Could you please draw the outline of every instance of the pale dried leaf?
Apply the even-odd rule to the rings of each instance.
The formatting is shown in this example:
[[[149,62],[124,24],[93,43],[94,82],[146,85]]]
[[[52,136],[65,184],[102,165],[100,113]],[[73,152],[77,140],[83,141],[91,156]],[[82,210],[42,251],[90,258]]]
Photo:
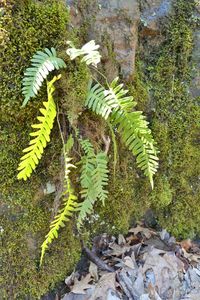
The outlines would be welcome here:
[[[112,251],[110,253],[111,255],[116,256],[120,256],[127,252],[131,249],[131,246],[121,246],[115,243],[111,243],[113,244],[109,245],[110,249],[112,249]]]
[[[143,234],[148,240],[151,236],[156,234],[155,232],[147,228],[142,227],[139,225],[136,226],[138,227],[132,228],[128,231],[131,233],[134,233],[136,235],[139,233]]]
[[[126,256],[124,259],[124,265],[132,269],[134,269],[135,268],[134,263],[130,256]]]
[[[86,291],[85,290],[89,289],[93,287],[94,286],[88,283],[91,281],[91,275],[89,274],[87,274],[86,277],[84,277],[80,280],[75,279],[74,284],[71,289],[71,292],[75,294],[86,294]]]
[[[166,292],[166,291],[172,287],[174,289],[179,288],[180,282],[178,278],[178,272],[182,271],[184,269],[184,265],[182,261],[181,261],[172,253],[166,253],[162,256],[161,256],[157,253],[161,252],[156,249],[152,249],[149,253],[145,253],[145,263],[143,267],[143,274],[144,274],[150,269],[152,269],[154,273],[155,277],[155,286],[157,286],[159,295],[161,295]]]
[[[89,272],[91,276],[92,277],[93,277],[96,282],[97,282],[99,278],[98,273],[98,269],[97,265],[92,262],[90,262],[89,271]]]
[[[118,244],[121,245],[121,246],[126,244],[126,241],[123,235],[121,234],[119,234],[118,239]]]
[[[104,300],[108,300],[108,298],[109,290],[111,289],[114,291],[116,291],[115,285],[116,281],[116,274],[114,273],[107,273],[102,276],[97,284],[95,289],[93,293],[89,299],[90,300],[94,300],[99,299]]]

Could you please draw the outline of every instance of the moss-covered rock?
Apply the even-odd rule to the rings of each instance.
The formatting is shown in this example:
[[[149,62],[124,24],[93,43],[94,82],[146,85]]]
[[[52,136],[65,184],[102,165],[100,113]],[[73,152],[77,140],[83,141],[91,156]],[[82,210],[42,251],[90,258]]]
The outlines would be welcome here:
[[[16,181],[17,167],[23,148],[27,146],[29,133],[38,113],[38,109],[46,98],[45,85],[36,99],[32,99],[26,108],[22,109],[21,82],[24,70],[28,66],[30,58],[36,50],[54,46],[67,63],[67,69],[62,72],[62,79],[56,84],[57,90],[55,97],[60,109],[61,124],[65,123],[63,128],[70,132],[73,127],[77,126],[82,136],[90,137],[96,149],[103,149],[102,134],[112,136],[103,121],[89,112],[82,114],[88,79],[88,72],[83,64],[71,62],[67,59],[65,52],[65,40],[70,39],[78,40],[74,33],[68,30],[68,11],[62,1],[50,0],[37,1],[30,0],[9,1],[5,0],[1,3],[0,18],[0,46],[1,50],[0,65],[1,114],[0,127],[0,186],[0,205],[1,217],[0,230],[2,263],[3,267],[0,282],[2,299],[38,299],[50,289],[55,287],[56,283],[64,278],[78,259],[80,252],[80,246],[74,233],[73,222],[68,224],[60,233],[59,238],[50,247],[43,266],[39,269],[40,246],[48,229],[54,203],[54,195],[44,196],[44,189],[47,182],[55,183],[56,188],[60,181],[60,161],[61,145],[57,123],[51,133],[51,140],[36,171],[28,182]],[[190,62],[193,43],[192,38],[193,25],[191,21],[194,3],[181,0],[174,5],[174,13],[169,20],[168,26],[164,28],[163,34],[166,38],[159,50],[139,54],[141,60],[136,67],[137,71],[129,85],[130,90],[138,104],[138,108],[145,111],[160,151],[160,169],[155,178],[155,188],[152,192],[148,181],[136,167],[134,159],[118,140],[118,160],[115,178],[113,167],[114,156],[112,146],[109,152],[110,158],[110,175],[109,196],[105,206],[96,205],[95,210],[87,225],[92,235],[105,231],[110,233],[127,232],[130,223],[142,217],[147,208],[153,209],[160,224],[177,236],[191,236],[200,232],[200,214],[198,202],[200,198],[199,181],[198,137],[199,127],[194,121],[199,119],[200,112],[197,99],[193,99],[189,93],[191,67]],[[83,27],[77,34],[82,35],[87,28],[84,22]],[[112,48],[110,49],[109,55],[113,61]],[[76,148],[75,156],[80,154]],[[74,184],[78,179],[74,175]],[[69,122],[65,122],[67,115]]]
[[[200,116],[199,99],[192,98],[189,92],[189,88],[192,70],[191,58],[193,46],[193,36],[194,24],[192,18],[195,5],[195,1],[176,1],[173,7],[173,13],[164,29],[163,33],[167,37],[159,51],[157,48],[157,56],[154,49],[145,56],[143,53],[143,58],[146,63],[145,68],[147,91],[149,88],[151,115],[151,124],[152,130],[160,151],[160,168],[155,180],[155,189],[150,196],[151,206],[156,212],[160,224],[175,235],[185,237],[200,233],[199,204],[200,195],[199,182],[199,178],[200,162],[198,156],[199,149],[198,144],[198,140],[199,125],[198,121]],[[144,110],[149,106],[143,105]]]
[[[73,232],[71,223],[63,230],[58,241],[51,248],[41,269],[37,266],[40,255],[40,247],[49,228],[49,223],[52,217],[52,211],[54,196],[44,196],[44,188],[49,181],[56,185],[59,181],[61,145],[58,128],[56,122],[51,137],[51,141],[48,145],[35,174],[27,182],[17,181],[17,168],[23,149],[29,143],[29,133],[38,113],[38,108],[42,106],[42,101],[46,100],[45,84],[36,100],[32,99],[26,107],[22,110],[21,80],[25,69],[28,65],[31,56],[38,50],[47,47],[55,47],[61,56],[65,56],[65,40],[73,38],[73,33],[68,32],[69,13],[63,1],[26,1],[3,1],[1,9],[1,33],[0,82],[1,98],[0,113],[1,117],[0,124],[0,184],[1,188],[0,197],[1,219],[0,223],[1,233],[1,278],[0,282],[1,290],[1,299],[37,299],[50,289],[54,287],[57,282],[64,278],[78,260],[80,252],[80,245]],[[60,106],[66,102],[67,112],[70,116],[72,121],[76,119],[77,113],[82,110],[87,84],[87,71],[85,67],[67,61],[67,73],[62,71],[62,81],[57,86],[58,93],[54,95]],[[65,95],[62,91],[65,83]]]

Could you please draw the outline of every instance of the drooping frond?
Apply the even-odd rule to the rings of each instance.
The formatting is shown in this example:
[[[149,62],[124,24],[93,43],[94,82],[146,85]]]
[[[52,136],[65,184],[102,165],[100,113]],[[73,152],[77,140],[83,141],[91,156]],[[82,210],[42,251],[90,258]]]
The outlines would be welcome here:
[[[72,168],[76,168],[71,162],[72,158],[70,158],[66,156],[65,159],[65,177],[64,181],[63,202],[63,208],[60,209],[58,213],[55,217],[50,226],[50,230],[46,236],[46,238],[41,247],[42,248],[41,252],[40,265],[41,267],[43,259],[45,253],[47,249],[54,239],[58,237],[58,232],[60,228],[65,226],[65,222],[69,221],[71,216],[76,210],[78,206],[77,199],[77,198],[74,194],[74,190],[73,190],[69,176],[71,169]]]
[[[93,187],[90,191],[90,187],[92,186],[92,174],[94,170],[95,164],[95,156],[94,149],[92,145],[89,140],[81,140],[81,145],[83,149],[85,155],[82,157],[81,162],[82,166],[81,171],[81,176],[80,176],[82,191],[81,190],[82,198],[86,198],[88,194],[93,192]]]
[[[92,214],[94,204],[98,200],[102,201],[103,205],[107,197],[108,191],[107,193],[106,187],[108,183],[108,174],[107,157],[104,152],[100,152],[96,154],[94,152],[94,148],[88,140],[82,140],[81,144],[85,154],[82,159],[81,180],[81,188],[82,186],[81,195],[84,200],[80,203],[78,208],[79,212],[77,224],[79,229],[87,215]]]
[[[123,140],[128,148],[136,157],[136,161],[139,168],[143,171],[145,175],[149,177],[150,182],[153,189],[153,176],[157,170],[158,166],[157,149],[156,149],[154,140],[152,136],[151,131],[148,127],[148,123],[145,118],[140,111],[133,111],[133,106],[134,108],[136,104],[131,96],[127,96],[128,90],[124,90],[123,85],[121,84],[117,85],[118,78],[116,78],[111,84],[108,89],[103,88],[99,83],[96,84],[89,90],[85,105],[97,114],[101,115],[105,120],[109,117],[112,125],[116,126],[121,134]]]
[[[95,42],[96,41],[92,40],[91,41],[87,43],[80,49],[75,48],[74,44],[70,41],[68,41],[68,43],[71,48],[67,49],[66,53],[69,55],[71,60],[72,60],[79,56],[83,56],[84,57],[80,60],[88,65],[90,65],[90,64],[95,66],[100,62],[101,58],[101,56],[97,50],[98,48],[99,50],[99,45],[95,45]]]
[[[154,144],[154,140],[151,133],[150,129],[148,127],[148,122],[144,118],[141,112],[122,112],[118,111],[111,116],[113,124],[117,126],[118,130],[121,134],[123,141],[127,147],[136,157],[136,161],[137,165],[144,173],[149,179],[153,189],[153,176],[156,172],[158,167],[158,163],[157,150]]]
[[[96,156],[96,165],[92,175],[93,182],[94,186],[93,188],[95,191],[97,195],[97,198],[104,204],[108,194],[108,190],[107,192],[106,187],[108,184],[108,175],[107,158],[106,154],[103,152],[98,152]]]
[[[50,49],[46,48],[45,49],[42,53],[42,51],[37,51],[33,56],[31,60],[31,67],[27,68],[24,74],[24,77],[22,81],[22,92],[25,98],[22,106],[25,106],[30,99],[31,97],[35,97],[37,94],[44,80],[45,79],[46,79],[48,74],[55,69],[65,68],[66,66],[65,62],[60,58],[57,57],[56,49],[52,48]]]
[[[27,178],[31,176],[31,174],[38,164],[40,159],[47,144],[50,140],[50,135],[56,115],[56,106],[53,97],[53,93],[55,89],[54,82],[60,78],[60,75],[55,77],[49,82],[47,82],[47,86],[48,102],[43,102],[44,108],[40,109],[42,116],[37,117],[39,123],[32,125],[32,129],[33,128],[38,130],[29,134],[34,138],[29,141],[29,147],[25,148],[23,151],[25,155],[21,157],[21,161],[18,168],[19,172],[17,178],[27,180]]]

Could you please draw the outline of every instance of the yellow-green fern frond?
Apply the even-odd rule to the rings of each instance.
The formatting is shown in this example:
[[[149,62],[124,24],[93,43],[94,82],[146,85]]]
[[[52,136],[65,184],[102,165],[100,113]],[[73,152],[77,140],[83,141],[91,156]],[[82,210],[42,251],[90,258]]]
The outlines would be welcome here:
[[[31,97],[35,97],[37,94],[44,80],[45,79],[46,79],[48,74],[55,69],[57,70],[61,68],[65,68],[66,66],[65,62],[60,58],[57,57],[56,49],[52,48],[50,49],[46,48],[45,49],[44,51],[37,51],[34,55],[31,60],[31,67],[27,68],[24,74],[24,77],[22,81],[22,92],[25,98],[22,106],[25,106]]]
[[[37,131],[30,133],[30,136],[35,137],[29,141],[29,147],[25,148],[23,151],[25,155],[21,157],[21,161],[18,168],[19,172],[17,178],[27,180],[27,178],[31,176],[31,174],[38,164],[42,156],[45,147],[50,140],[50,135],[56,115],[56,106],[53,97],[53,93],[55,89],[54,82],[60,78],[60,75],[55,77],[49,82],[47,82],[47,86],[48,102],[43,102],[44,108],[40,109],[42,116],[36,117],[40,123],[32,125],[32,128],[37,129]]]
[[[69,221],[71,216],[75,212],[77,207],[78,207],[77,198],[74,194],[74,190],[73,190],[69,176],[71,169],[72,168],[76,168],[71,162],[72,158],[70,158],[66,156],[65,159],[65,177],[64,181],[63,202],[63,208],[59,210],[58,214],[55,217],[50,226],[50,230],[46,236],[46,238],[41,247],[42,248],[41,252],[40,265],[41,266],[45,252],[54,239],[58,237],[58,232],[60,228],[65,226],[65,222]]]

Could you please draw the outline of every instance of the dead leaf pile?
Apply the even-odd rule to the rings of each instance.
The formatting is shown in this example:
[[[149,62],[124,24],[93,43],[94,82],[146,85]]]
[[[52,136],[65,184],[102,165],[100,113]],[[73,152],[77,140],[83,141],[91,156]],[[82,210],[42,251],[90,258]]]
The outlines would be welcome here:
[[[127,238],[120,234],[117,240],[105,234],[101,236],[96,237],[91,251],[85,247],[85,255],[90,262],[88,270],[86,274],[79,272],[73,273],[66,279],[65,283],[70,291],[63,296],[62,300],[118,300],[122,299],[141,300],[200,300],[200,247],[189,240],[183,241],[179,243],[165,230],[158,232],[140,225],[130,229]]]

